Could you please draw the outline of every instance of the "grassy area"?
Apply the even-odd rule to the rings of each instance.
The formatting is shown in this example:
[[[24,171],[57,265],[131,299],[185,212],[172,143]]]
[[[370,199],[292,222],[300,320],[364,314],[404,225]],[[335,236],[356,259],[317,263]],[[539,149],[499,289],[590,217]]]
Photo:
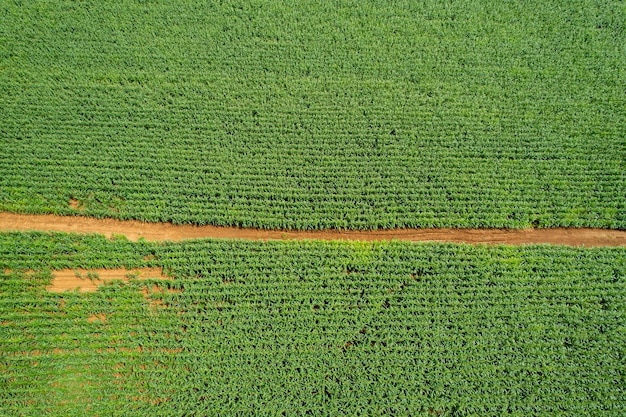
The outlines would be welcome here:
[[[586,0],[509,2],[469,0],[465,1],[358,1],[321,2],[259,1],[219,2],[52,1],[0,1],[0,211],[76,214],[173,222],[303,229],[322,228],[594,226],[625,229],[626,90],[626,13],[623,2]]]
[[[541,246],[493,247],[441,244],[316,242],[193,241],[161,244],[62,234],[0,233],[0,415],[7,416],[163,415],[414,415],[623,415],[626,410],[623,359],[626,352],[626,249],[589,249]],[[46,289],[56,271],[69,268],[104,268],[162,267],[171,280],[110,282],[91,293],[50,293]]]

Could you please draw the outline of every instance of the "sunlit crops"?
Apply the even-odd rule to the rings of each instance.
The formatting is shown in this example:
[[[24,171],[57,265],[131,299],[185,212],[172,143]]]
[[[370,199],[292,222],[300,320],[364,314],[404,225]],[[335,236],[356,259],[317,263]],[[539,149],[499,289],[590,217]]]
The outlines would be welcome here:
[[[550,1],[506,2],[470,0],[451,2],[428,1],[288,2],[101,2],[0,2],[0,209],[23,212],[51,212],[149,220],[283,228],[382,228],[410,226],[505,227],[591,226],[625,228],[626,91],[625,12],[622,1]]]
[[[478,247],[458,245],[391,243],[195,241],[173,244],[130,243],[122,239],[34,234],[0,234],[0,415],[137,415],[281,415],[490,415],[623,415],[626,410],[623,359],[625,354],[626,256],[624,249],[579,249],[559,247]],[[50,293],[45,288],[56,269],[162,267],[172,280],[109,282],[94,293]]]
[[[298,229],[424,227],[580,227],[626,228],[626,9],[623,2],[606,0],[492,1],[184,1],[0,1],[0,211],[67,214],[188,223]],[[196,241],[160,244],[97,236],[0,232],[0,416],[387,415],[391,416],[626,415],[626,250],[537,246],[505,247],[399,243]],[[92,292],[59,292],[76,279]]]

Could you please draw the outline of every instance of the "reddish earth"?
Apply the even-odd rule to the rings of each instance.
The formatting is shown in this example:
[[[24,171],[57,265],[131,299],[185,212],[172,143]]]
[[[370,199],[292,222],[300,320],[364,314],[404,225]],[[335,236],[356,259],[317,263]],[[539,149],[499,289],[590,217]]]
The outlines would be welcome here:
[[[83,205],[77,200],[72,198],[69,201],[69,207],[75,210],[80,211],[83,209]]]
[[[107,318],[105,314],[101,313],[99,314],[95,314],[90,316],[87,320],[90,323],[94,323],[98,322],[105,323]]]
[[[119,269],[103,269],[87,270],[81,269],[77,270],[69,269],[53,271],[53,279],[51,285],[46,288],[51,292],[62,292],[76,289],[80,292],[94,292],[104,283],[116,280],[127,282],[131,279],[170,279],[163,274],[160,268],[144,268],[129,270],[121,268]]]
[[[154,284],[151,289],[146,287],[142,289],[142,293],[145,299],[148,300],[153,307],[161,306],[165,305],[164,301],[158,297],[163,294],[167,293],[172,294],[180,293],[183,291],[178,289],[164,288],[160,287]]]
[[[594,247],[601,246],[626,246],[626,230],[616,230],[581,228],[527,229],[518,230],[510,229],[403,229],[364,231],[325,230],[321,231],[287,231],[248,229],[232,227],[177,225],[166,223],[147,223],[139,221],[124,221],[112,219],[98,219],[78,216],[28,215],[2,212],[0,216],[0,231],[24,231],[33,230],[44,231],[103,234],[108,237],[123,235],[134,242],[140,238],[153,241],[175,241],[198,238],[217,238],[267,240],[309,239],[377,241],[385,240],[428,241],[480,244],[553,244]]]

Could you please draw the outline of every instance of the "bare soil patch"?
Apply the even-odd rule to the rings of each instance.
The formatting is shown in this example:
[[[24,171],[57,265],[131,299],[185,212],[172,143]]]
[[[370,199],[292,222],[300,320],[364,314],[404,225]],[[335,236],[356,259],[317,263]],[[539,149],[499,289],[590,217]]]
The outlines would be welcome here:
[[[133,279],[169,279],[160,268],[145,268],[129,270],[122,268],[116,269],[97,269],[93,270],[77,269],[69,269],[53,271],[53,279],[51,285],[46,288],[51,292],[62,292],[76,289],[80,292],[95,292],[99,286],[111,281],[118,280],[127,282]]]
[[[145,299],[149,301],[152,307],[163,306],[165,304],[161,298],[162,295],[167,293],[172,294],[182,293],[182,290],[178,289],[166,288],[161,287],[157,285],[154,285],[150,288],[146,287],[142,289],[142,293]]]
[[[69,207],[73,209],[73,210],[82,211],[84,210],[84,205],[78,200],[74,198],[70,198],[69,203]]]
[[[105,323],[107,319],[106,315],[103,313],[99,313],[101,314],[95,314],[88,317],[87,321],[90,323],[97,323],[95,322]]]
[[[390,240],[447,242],[456,243],[485,244],[509,244],[513,245],[532,244],[552,244],[593,247],[602,246],[626,246],[626,230],[618,230],[583,228],[527,229],[400,229],[365,231],[326,230],[318,231],[288,231],[251,229],[232,227],[177,225],[166,223],[148,223],[137,221],[124,221],[112,219],[100,219],[78,216],[28,215],[2,212],[0,216],[0,231],[26,231],[30,230],[83,233],[98,233],[110,238],[121,234],[134,242],[141,238],[153,241],[176,241],[199,238],[217,238],[263,240],[295,240],[304,239],[378,241]]]

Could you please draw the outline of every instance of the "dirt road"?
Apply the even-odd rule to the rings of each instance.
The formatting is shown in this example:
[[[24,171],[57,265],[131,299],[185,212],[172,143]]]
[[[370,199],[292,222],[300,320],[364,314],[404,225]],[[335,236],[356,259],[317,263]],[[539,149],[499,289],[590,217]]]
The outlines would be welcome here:
[[[309,239],[377,241],[388,240],[453,242],[458,243],[485,244],[554,244],[591,247],[604,246],[626,246],[626,231],[620,230],[592,229],[525,229],[521,230],[479,229],[404,229],[365,231],[343,231],[335,230],[313,231],[275,231],[230,227],[175,225],[167,223],[146,223],[138,221],[123,221],[112,219],[99,219],[75,216],[29,215],[1,212],[0,217],[0,231],[26,231],[30,230],[81,233],[98,233],[110,237],[114,235],[123,235],[134,241],[143,238],[150,241],[175,241],[198,238],[219,238],[265,240]]]

